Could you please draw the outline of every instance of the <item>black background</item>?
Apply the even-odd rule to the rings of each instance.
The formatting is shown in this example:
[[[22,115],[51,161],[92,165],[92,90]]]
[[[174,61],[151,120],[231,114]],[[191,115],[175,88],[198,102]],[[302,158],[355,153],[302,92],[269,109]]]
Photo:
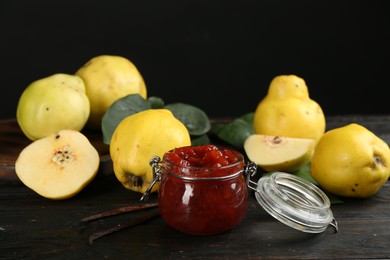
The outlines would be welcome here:
[[[19,96],[27,85],[33,81],[59,72],[73,73],[92,57],[102,54],[120,55],[129,59],[138,67],[146,82],[149,96],[159,96],[167,103],[182,102],[192,104],[202,109],[211,117],[235,117],[253,111],[264,96],[273,77],[282,74],[294,74],[304,78],[309,88],[310,96],[321,105],[326,115],[337,114],[390,114],[389,98],[385,93],[389,87],[390,35],[390,10],[386,1],[298,1],[220,0],[128,1],[112,0],[108,1],[76,0],[0,0],[0,59],[1,65],[0,81],[1,87],[0,118],[14,118]]]

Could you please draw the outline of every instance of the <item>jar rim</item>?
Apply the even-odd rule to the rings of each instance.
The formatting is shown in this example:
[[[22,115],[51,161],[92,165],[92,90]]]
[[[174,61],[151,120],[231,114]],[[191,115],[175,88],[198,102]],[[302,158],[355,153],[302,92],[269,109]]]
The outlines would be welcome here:
[[[186,172],[203,170],[204,171],[221,171],[230,169],[239,166],[241,163],[244,167],[245,163],[244,156],[239,152],[233,149],[227,147],[221,146],[217,146],[223,149],[227,149],[236,155],[237,161],[226,165],[222,165],[217,167],[206,166],[195,166],[189,165],[187,166],[175,163],[169,160],[164,156],[161,161],[162,165],[166,165],[170,167],[178,167],[182,169]],[[186,180],[208,180],[206,181],[215,180],[221,180],[226,179],[233,178],[243,173],[244,171],[243,169],[227,175],[217,176],[188,176],[174,173],[166,170],[164,166],[164,173],[167,173],[175,177]],[[168,151],[167,153],[174,151],[172,150]]]
[[[193,177],[182,175],[176,174],[171,172],[164,169],[164,173],[168,174],[172,176],[183,180],[192,181],[207,181],[222,180],[231,179],[236,177],[244,172],[244,170],[241,170],[228,175],[227,175],[212,177],[207,176],[203,177]],[[200,170],[203,167],[199,167]]]

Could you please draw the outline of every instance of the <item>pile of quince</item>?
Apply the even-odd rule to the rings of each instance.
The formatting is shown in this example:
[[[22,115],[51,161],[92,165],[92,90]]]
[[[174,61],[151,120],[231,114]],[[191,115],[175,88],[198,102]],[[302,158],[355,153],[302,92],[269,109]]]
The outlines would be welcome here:
[[[362,125],[352,123],[341,127],[326,131],[326,120],[323,111],[318,103],[310,98],[307,85],[303,79],[293,75],[282,75],[274,78],[270,84],[267,95],[260,101],[254,113],[253,122],[254,134],[249,135],[244,142],[244,148],[248,158],[268,172],[281,171],[293,173],[305,165],[310,165],[310,174],[314,181],[327,191],[333,194],[347,197],[366,198],[376,193],[389,178],[390,170],[390,150],[388,144]]]
[[[15,171],[20,180],[27,186],[42,196],[51,199],[64,199],[74,196],[93,180],[98,171],[100,160],[98,152],[88,139],[81,131],[85,129],[92,131],[101,131],[102,119],[112,105],[120,100],[135,95],[132,100],[147,99],[147,90],[141,74],[132,62],[121,56],[102,55],[93,58],[73,74],[58,73],[32,82],[24,91],[21,96],[17,107],[17,121],[23,132],[32,142],[20,152],[15,165]],[[170,110],[163,108],[158,109],[146,109],[141,112],[126,117],[121,124],[112,126],[116,131],[111,135],[110,150],[113,161],[115,174],[125,187],[142,192],[149,186],[152,174],[148,163],[153,155],[162,156],[164,152],[179,146],[191,145],[191,141],[189,132],[184,124],[176,118]]]
[[[73,74],[58,73],[32,82],[21,95],[17,109],[17,121],[24,134],[32,141],[20,154],[15,164],[16,174],[24,184],[42,196],[53,199],[64,199],[74,196],[93,180],[97,173],[100,162],[99,154],[87,138],[81,131],[85,129],[92,131],[103,131],[104,143],[108,145],[115,175],[120,182],[128,189],[143,193],[149,187],[153,176],[149,161],[155,155],[162,157],[164,153],[176,147],[194,145],[193,136],[203,138],[211,128],[206,114],[197,108],[183,104],[165,105],[157,98],[147,98],[147,91],[144,79],[134,64],[126,58],[119,56],[102,55],[93,58],[87,62]],[[256,163],[267,172],[280,171],[293,173],[306,165],[310,165],[310,174],[316,183],[331,193],[342,196],[365,198],[374,195],[388,179],[390,174],[390,148],[384,141],[366,128],[355,123],[327,131],[325,115],[320,105],[309,97],[308,87],[303,79],[294,75],[281,75],[274,78],[270,83],[267,94],[259,103],[252,117],[245,118],[253,129],[253,134],[246,134],[241,146],[250,160]],[[236,131],[242,131],[242,122],[233,121]],[[234,135],[233,131],[221,129],[225,138]],[[153,186],[153,191],[158,190],[158,184]],[[192,128],[201,121],[199,128]],[[210,142],[206,137],[203,142]],[[190,121],[195,119],[196,124]]]

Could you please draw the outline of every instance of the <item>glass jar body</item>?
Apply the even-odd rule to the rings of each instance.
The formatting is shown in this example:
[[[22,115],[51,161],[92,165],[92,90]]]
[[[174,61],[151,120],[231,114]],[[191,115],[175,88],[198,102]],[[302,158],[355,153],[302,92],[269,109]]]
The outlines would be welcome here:
[[[202,235],[215,234],[228,231],[241,222],[247,211],[248,203],[248,193],[245,178],[240,172],[229,178],[217,179],[207,179],[207,178],[191,180],[184,179],[171,173],[166,173],[162,178],[159,190],[159,197],[158,201],[161,214],[163,218],[169,225],[178,230],[186,233]]]

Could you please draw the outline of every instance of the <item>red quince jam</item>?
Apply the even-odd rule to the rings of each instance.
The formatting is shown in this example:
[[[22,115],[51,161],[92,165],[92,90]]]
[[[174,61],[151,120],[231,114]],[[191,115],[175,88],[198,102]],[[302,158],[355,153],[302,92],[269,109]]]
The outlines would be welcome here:
[[[163,158],[163,162],[166,166],[166,170],[176,174],[191,177],[217,177],[226,176],[243,170],[243,165],[244,163],[242,155],[236,151],[227,148],[217,147],[218,146],[207,144],[209,145],[192,146],[177,148],[166,153]]]
[[[165,172],[162,177],[159,189],[159,206],[161,214],[165,221],[171,226],[180,231],[193,234],[214,234],[223,232],[232,228],[238,224],[246,214],[248,193],[245,179],[243,175],[244,163],[243,156],[237,151],[212,145],[202,145],[177,148],[165,153],[163,157],[162,164]]]

